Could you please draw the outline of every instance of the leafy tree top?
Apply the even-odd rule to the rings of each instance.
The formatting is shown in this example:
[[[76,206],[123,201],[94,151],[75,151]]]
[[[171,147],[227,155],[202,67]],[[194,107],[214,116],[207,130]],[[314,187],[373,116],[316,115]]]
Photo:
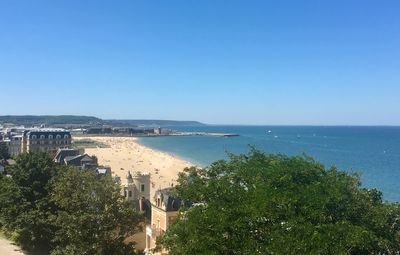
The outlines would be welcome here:
[[[397,204],[382,203],[382,195],[378,190],[361,188],[360,176],[339,171],[335,168],[326,169],[323,165],[308,157],[302,156],[290,157],[282,155],[268,155],[254,149],[248,155],[232,155],[229,161],[219,161],[204,169],[188,168],[180,175],[175,194],[184,200],[194,203],[193,207],[183,208],[180,216],[170,227],[162,238],[158,240],[158,246],[169,249],[170,254],[371,254],[388,253],[400,250],[400,210]]]

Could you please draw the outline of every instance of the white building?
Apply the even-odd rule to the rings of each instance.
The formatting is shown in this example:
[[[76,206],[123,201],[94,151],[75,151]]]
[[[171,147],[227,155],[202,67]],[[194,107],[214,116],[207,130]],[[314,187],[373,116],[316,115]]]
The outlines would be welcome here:
[[[142,210],[142,206],[144,201],[150,199],[150,173],[142,173],[138,171],[133,173],[133,176],[130,171],[129,171],[125,179],[125,181],[122,185],[121,193],[128,201],[132,201],[136,206],[140,210]]]
[[[11,156],[12,157],[16,156],[20,154],[22,149],[22,135],[14,135],[13,137],[12,135],[10,139],[8,139],[8,145],[9,153]]]

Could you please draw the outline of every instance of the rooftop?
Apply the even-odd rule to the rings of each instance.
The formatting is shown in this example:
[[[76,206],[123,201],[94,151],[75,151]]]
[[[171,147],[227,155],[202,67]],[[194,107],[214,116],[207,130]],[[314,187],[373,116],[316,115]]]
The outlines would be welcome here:
[[[68,130],[60,128],[32,128],[34,129],[29,129],[29,132],[69,132]]]

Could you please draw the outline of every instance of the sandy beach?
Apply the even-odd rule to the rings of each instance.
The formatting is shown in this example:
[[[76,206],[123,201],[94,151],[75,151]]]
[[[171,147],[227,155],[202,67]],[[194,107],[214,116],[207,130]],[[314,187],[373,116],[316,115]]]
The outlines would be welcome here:
[[[137,138],[131,137],[77,137],[73,140],[86,139],[91,139],[105,144],[109,146],[109,148],[85,148],[85,154],[97,156],[100,165],[110,166],[112,170],[112,174],[120,177],[123,184],[125,181],[125,177],[129,171],[134,171],[147,172],[151,174],[151,197],[157,189],[168,187],[175,183],[179,172],[181,172],[186,167],[192,166],[193,164],[167,153],[151,149],[138,143]]]

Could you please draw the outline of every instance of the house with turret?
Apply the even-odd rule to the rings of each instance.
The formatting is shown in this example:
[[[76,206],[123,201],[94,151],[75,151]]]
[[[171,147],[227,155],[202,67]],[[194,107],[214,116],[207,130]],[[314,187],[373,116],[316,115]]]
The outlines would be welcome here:
[[[121,185],[121,192],[127,201],[132,201],[135,205],[138,210],[143,211],[144,207],[145,201],[150,199],[150,173],[142,173],[139,171],[133,172],[133,174],[129,171],[125,178],[124,182]]]

